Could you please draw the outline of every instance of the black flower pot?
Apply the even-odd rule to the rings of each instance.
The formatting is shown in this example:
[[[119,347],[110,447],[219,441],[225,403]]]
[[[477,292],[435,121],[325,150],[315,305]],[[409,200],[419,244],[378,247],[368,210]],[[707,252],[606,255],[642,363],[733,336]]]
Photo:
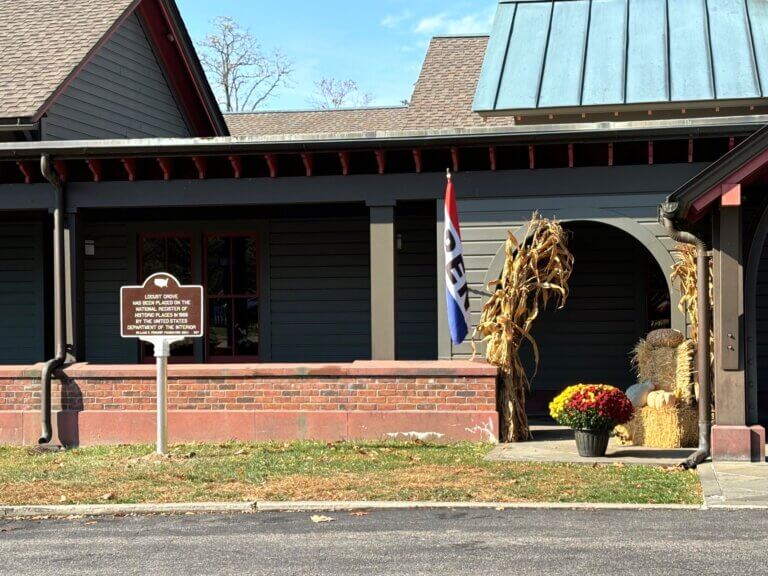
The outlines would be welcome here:
[[[575,438],[579,455],[582,457],[603,457],[606,453],[608,445],[610,432],[607,430],[575,430]]]

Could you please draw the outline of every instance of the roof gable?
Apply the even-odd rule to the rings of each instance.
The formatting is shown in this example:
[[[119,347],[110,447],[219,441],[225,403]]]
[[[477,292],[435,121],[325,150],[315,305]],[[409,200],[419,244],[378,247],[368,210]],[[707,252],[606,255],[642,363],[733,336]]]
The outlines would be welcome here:
[[[672,109],[737,105],[765,102],[768,97],[768,4],[761,0],[599,0],[502,0],[499,5],[474,102],[474,110],[483,113],[537,114],[556,111],[637,109]]]
[[[124,18],[136,0],[31,0],[0,0],[0,51],[3,55],[0,62],[0,118],[35,118],[56,91],[98,46],[103,37]]]
[[[173,0],[14,0],[0,0],[0,77],[0,119],[38,121],[128,18],[134,15],[140,17],[152,47],[162,65],[169,84],[186,115],[194,134],[198,136],[226,135],[228,131],[179,13]]]

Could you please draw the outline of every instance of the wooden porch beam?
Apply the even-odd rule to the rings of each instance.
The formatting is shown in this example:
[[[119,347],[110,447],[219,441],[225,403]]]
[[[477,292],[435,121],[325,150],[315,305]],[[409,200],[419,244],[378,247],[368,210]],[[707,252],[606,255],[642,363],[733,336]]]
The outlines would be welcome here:
[[[206,179],[207,163],[207,158],[197,156],[192,158],[198,173],[198,179],[202,180]]]
[[[233,171],[233,177],[236,179],[240,179],[242,175],[242,161],[241,157],[237,156],[227,156]]]
[[[572,143],[568,143],[568,167],[573,169],[574,165],[574,147]]]
[[[161,169],[163,176],[164,181],[170,181],[172,176],[172,159],[167,157],[158,157],[156,160]]]
[[[96,159],[89,159],[85,161],[93,177],[93,181],[97,183],[102,181],[103,177],[103,164],[102,160]]]
[[[420,174],[422,171],[422,154],[420,149],[414,149],[412,153],[414,161],[414,166],[416,173]]]
[[[648,165],[653,165],[654,163],[654,146],[653,141],[648,141]]]
[[[375,150],[376,161],[377,159],[378,174],[381,175],[385,174],[386,166],[386,156],[384,150]]]
[[[688,143],[688,163],[693,163],[694,157],[694,140],[689,138]]]
[[[344,176],[348,176],[350,172],[350,159],[349,152],[343,151],[338,153],[339,158],[341,166],[342,173]]]
[[[460,169],[460,158],[459,149],[456,147],[452,147],[451,150],[452,168],[454,173],[458,173]]]
[[[268,167],[270,176],[272,178],[277,178],[278,174],[278,164],[277,157],[273,154],[266,154],[264,157]]]
[[[29,185],[32,181],[33,175],[33,169],[32,164],[28,161],[17,161],[16,163],[24,179],[24,183]]]
[[[529,169],[533,170],[534,168],[535,170],[535,149],[534,145],[529,145],[528,149],[529,161]]]
[[[307,177],[313,177],[314,157],[311,153],[302,153],[301,158],[305,169],[305,173]]]
[[[494,146],[490,146],[489,149],[489,160],[490,170],[495,172],[497,168],[497,164],[496,149]]]
[[[134,182],[137,178],[137,162],[135,158],[125,158],[120,160],[123,166],[128,178],[129,182]]]
[[[67,182],[69,177],[68,168],[66,162],[62,160],[54,160],[53,162],[54,168],[59,177],[62,182]]]
[[[614,144],[612,143],[608,143],[608,166],[613,166],[614,164]]]

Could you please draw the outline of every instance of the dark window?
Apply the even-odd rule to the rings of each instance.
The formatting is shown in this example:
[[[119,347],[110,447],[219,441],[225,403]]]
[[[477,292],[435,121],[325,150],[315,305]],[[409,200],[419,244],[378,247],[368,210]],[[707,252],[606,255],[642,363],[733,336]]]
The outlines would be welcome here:
[[[141,235],[140,242],[139,265],[141,274],[141,282],[154,273],[165,272],[172,274],[183,284],[192,284],[193,241],[190,236],[179,234]],[[175,361],[194,361],[193,342],[191,338],[171,345],[171,358]],[[153,348],[151,344],[142,342],[142,360],[147,361],[153,358]]]
[[[259,356],[259,248],[257,236],[220,234],[205,236],[205,283],[207,294],[206,356],[209,361],[256,361]]]

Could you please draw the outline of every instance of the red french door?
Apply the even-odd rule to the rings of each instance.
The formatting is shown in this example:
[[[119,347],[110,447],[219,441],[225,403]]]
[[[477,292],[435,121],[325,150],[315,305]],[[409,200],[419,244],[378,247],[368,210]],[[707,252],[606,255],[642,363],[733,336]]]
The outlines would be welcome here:
[[[204,283],[207,297],[206,360],[210,362],[258,362],[260,353],[259,296],[259,244],[257,234],[209,234],[204,237]]]

